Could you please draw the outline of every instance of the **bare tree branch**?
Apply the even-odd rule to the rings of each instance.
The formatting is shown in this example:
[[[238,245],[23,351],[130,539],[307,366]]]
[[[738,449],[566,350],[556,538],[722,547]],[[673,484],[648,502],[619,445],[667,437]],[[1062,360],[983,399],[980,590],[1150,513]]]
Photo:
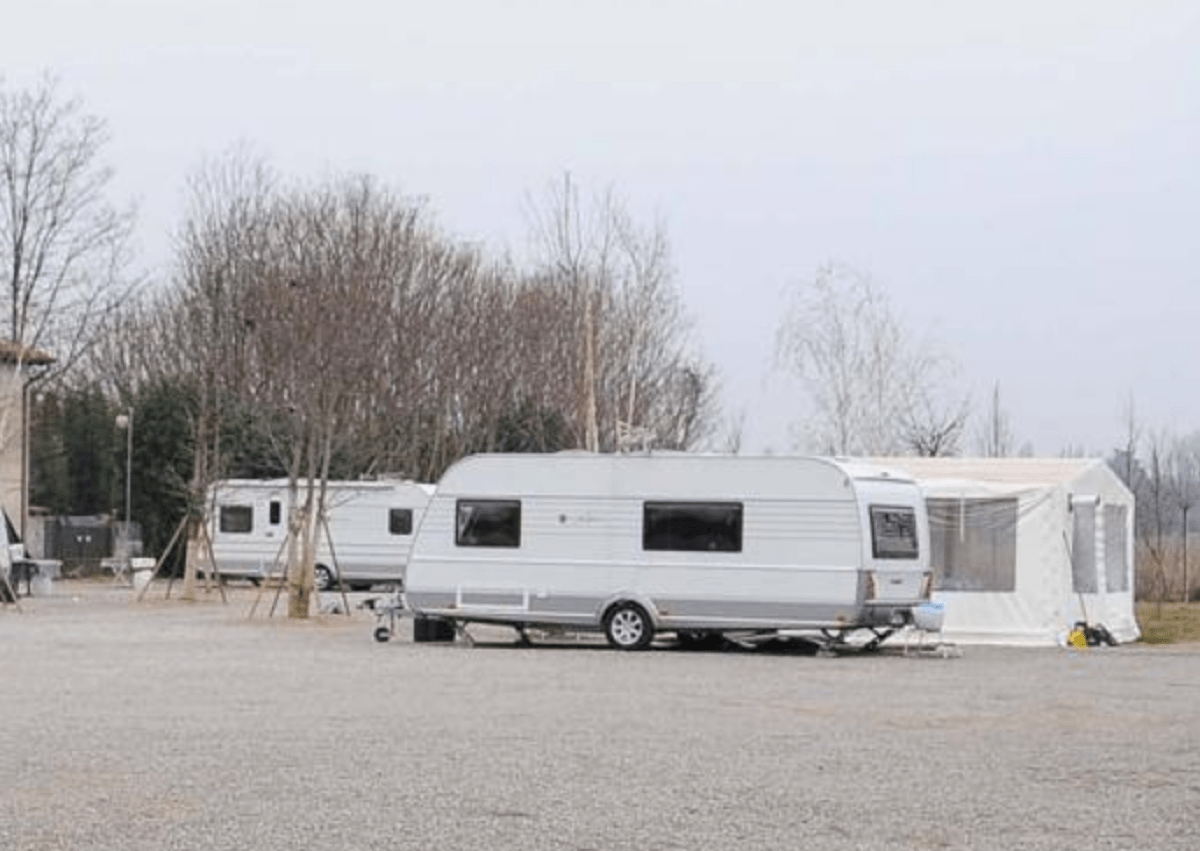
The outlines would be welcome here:
[[[134,221],[133,210],[119,211],[106,199],[114,172],[99,161],[108,136],[103,121],[85,113],[79,101],[61,99],[55,79],[47,77],[32,91],[15,91],[0,86],[0,256],[4,269],[3,303],[9,340],[15,343],[53,351],[57,359],[52,374],[60,374],[73,368],[94,342],[103,323],[131,292],[129,241]]]
[[[920,454],[950,454],[957,450],[968,407],[965,396],[958,400],[947,390],[954,365],[927,345],[914,343],[894,315],[884,294],[865,276],[848,267],[832,265],[821,268],[811,283],[798,289],[776,332],[776,366],[796,375],[807,389],[814,411],[809,427],[809,449],[835,454],[856,455],[888,455],[914,451]]]

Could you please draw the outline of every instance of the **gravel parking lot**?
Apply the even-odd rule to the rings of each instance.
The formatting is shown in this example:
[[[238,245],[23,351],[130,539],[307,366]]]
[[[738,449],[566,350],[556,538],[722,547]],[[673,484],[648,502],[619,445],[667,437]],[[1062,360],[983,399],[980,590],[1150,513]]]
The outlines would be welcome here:
[[[254,590],[232,589],[228,604],[212,593],[195,603],[165,601],[157,584],[146,602],[132,603],[133,590],[107,582],[62,582],[50,594],[0,609],[0,849],[36,849],[493,849],[1002,849],[1194,849],[1200,846],[1200,646],[1132,646],[1088,650],[967,648],[960,658],[906,657],[893,651],[826,658],[790,653],[652,651],[620,654],[591,641],[516,647],[507,631],[475,629],[476,646],[413,644],[408,620],[391,643],[372,641],[373,617],[362,608],[301,623],[248,614]]]

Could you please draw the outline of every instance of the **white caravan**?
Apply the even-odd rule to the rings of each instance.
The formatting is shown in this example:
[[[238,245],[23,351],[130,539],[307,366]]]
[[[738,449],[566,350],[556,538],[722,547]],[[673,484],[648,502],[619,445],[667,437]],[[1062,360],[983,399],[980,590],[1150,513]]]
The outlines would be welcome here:
[[[611,646],[623,649],[645,648],[658,630],[693,638],[726,632],[775,633],[780,630],[812,631],[837,642],[856,629],[871,629],[876,644],[913,619],[913,609],[930,599],[928,527],[923,496],[910,476],[878,467],[817,458],[682,454],[608,455],[570,452],[554,454],[502,454],[469,456],[446,470],[422,521],[405,574],[406,603],[418,617],[530,627],[603,630]]]
[[[337,587],[339,578],[352,589],[366,588],[377,583],[400,583],[414,537],[414,533],[434,489],[432,485],[396,480],[374,481],[328,481],[326,493],[326,523],[317,529],[316,584],[321,591]],[[261,480],[234,479],[215,482],[208,491],[209,526],[216,572],[224,577],[241,577],[256,581],[281,573],[287,559],[286,546],[291,493],[287,479]],[[297,493],[303,501],[305,485]]]

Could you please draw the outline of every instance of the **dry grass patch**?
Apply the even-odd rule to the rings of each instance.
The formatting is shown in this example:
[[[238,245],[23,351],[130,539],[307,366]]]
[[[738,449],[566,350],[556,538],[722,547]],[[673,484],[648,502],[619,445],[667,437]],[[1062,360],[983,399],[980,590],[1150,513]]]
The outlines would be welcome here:
[[[1162,644],[1186,642],[1200,642],[1200,604],[1169,603],[1139,602],[1136,606],[1137,619],[1142,632],[1142,641],[1151,644]]]

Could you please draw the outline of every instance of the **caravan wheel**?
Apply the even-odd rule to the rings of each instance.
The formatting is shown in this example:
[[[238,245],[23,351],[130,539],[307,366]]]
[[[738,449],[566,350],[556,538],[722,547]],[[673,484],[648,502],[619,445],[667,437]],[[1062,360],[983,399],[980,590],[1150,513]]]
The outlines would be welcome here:
[[[616,605],[609,611],[604,624],[606,637],[612,647],[623,650],[639,650],[649,645],[653,637],[653,624],[644,609],[635,603],[624,602]]]
[[[327,567],[323,565],[316,565],[314,572],[314,584],[317,591],[327,591],[333,588],[335,584],[335,579],[331,570]]]

